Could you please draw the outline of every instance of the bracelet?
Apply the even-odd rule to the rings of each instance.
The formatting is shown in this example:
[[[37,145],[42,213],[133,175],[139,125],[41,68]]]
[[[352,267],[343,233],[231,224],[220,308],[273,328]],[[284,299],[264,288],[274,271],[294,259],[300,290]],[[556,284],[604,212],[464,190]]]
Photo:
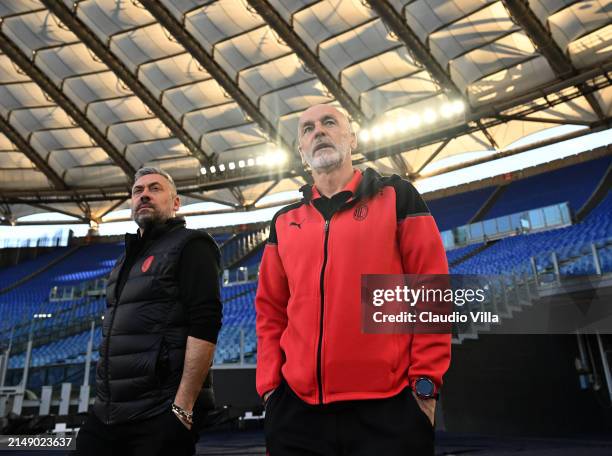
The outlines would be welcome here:
[[[174,403],[172,405],[172,411],[177,414],[186,421],[190,424],[192,424],[193,420],[193,413],[192,411],[188,411],[179,406]]]

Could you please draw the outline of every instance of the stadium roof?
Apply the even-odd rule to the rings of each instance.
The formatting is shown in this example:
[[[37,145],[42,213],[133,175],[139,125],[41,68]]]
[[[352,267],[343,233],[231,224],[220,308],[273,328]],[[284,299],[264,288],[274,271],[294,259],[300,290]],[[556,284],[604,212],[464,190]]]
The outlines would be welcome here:
[[[302,111],[314,103],[331,103],[345,109],[359,130],[360,146],[354,157],[355,166],[371,166],[383,173],[398,173],[414,180],[449,170],[442,166],[428,173],[428,166],[455,155],[487,151],[487,160],[526,150],[522,147],[513,152],[508,146],[530,134],[563,124],[583,126],[580,135],[609,128],[612,114],[612,9],[609,1],[505,0],[403,0],[219,0],[2,0],[0,6],[0,215],[4,223],[15,223],[21,217],[40,212],[59,212],[97,223],[109,212],[126,207],[133,171],[144,165],[160,166],[174,177],[185,202],[208,201],[224,204],[230,210],[252,209],[264,195],[300,188],[306,177],[295,146],[297,119]]]

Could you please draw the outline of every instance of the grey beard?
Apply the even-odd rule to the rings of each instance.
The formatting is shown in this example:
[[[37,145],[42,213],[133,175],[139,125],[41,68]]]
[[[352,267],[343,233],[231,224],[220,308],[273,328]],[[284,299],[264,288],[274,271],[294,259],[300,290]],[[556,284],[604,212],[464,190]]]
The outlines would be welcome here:
[[[311,169],[315,171],[324,173],[329,172],[337,168],[341,165],[343,157],[341,152],[340,152],[335,149],[333,153],[323,157],[311,157],[310,160],[305,160]]]

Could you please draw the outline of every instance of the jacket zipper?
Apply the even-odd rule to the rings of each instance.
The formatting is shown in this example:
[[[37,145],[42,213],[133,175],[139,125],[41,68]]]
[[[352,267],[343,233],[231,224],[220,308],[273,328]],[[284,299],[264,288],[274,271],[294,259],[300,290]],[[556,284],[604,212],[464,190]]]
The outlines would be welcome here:
[[[320,278],[320,288],[321,302],[319,328],[319,337],[317,351],[317,376],[319,395],[319,403],[323,405],[323,394],[322,371],[322,349],[323,335],[324,313],[324,276],[327,262],[328,252],[328,244],[330,219],[325,219],[325,225],[324,230],[325,234],[324,243],[324,258]]]
[[[113,309],[109,326],[105,355],[106,364],[105,381],[108,393],[108,400],[106,404],[107,411],[106,424],[111,424],[110,415],[111,402],[112,402],[110,386],[109,352],[110,348],[111,332],[120,298],[117,288],[115,288],[115,305]],[[153,243],[150,243],[143,251],[139,253],[137,260],[147,255],[152,249]],[[136,263],[134,260],[129,271],[127,271],[128,276],[120,293],[122,293],[129,280],[129,276]],[[126,255],[119,271],[116,284],[118,281],[121,270],[124,266],[127,258],[127,249],[126,251]],[[171,229],[167,232],[173,231]]]
[[[106,420],[106,424],[111,424],[110,415],[111,403],[110,374],[109,358],[110,344],[112,328],[114,321],[117,309],[118,301],[116,301],[115,305],[112,310],[111,320],[108,329],[108,334],[106,342],[105,353],[105,367],[106,365],[105,374],[105,381],[108,394],[108,399],[106,404],[107,412]]]

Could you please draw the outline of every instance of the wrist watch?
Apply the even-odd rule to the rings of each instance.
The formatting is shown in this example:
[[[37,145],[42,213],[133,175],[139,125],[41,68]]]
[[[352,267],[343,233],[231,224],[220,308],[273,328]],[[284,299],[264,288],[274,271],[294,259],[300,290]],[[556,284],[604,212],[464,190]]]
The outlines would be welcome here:
[[[435,390],[436,390],[435,385],[432,380],[426,377],[420,377],[415,381],[414,388],[415,392],[419,398],[424,399],[429,399],[436,398],[437,400],[438,395]]]

